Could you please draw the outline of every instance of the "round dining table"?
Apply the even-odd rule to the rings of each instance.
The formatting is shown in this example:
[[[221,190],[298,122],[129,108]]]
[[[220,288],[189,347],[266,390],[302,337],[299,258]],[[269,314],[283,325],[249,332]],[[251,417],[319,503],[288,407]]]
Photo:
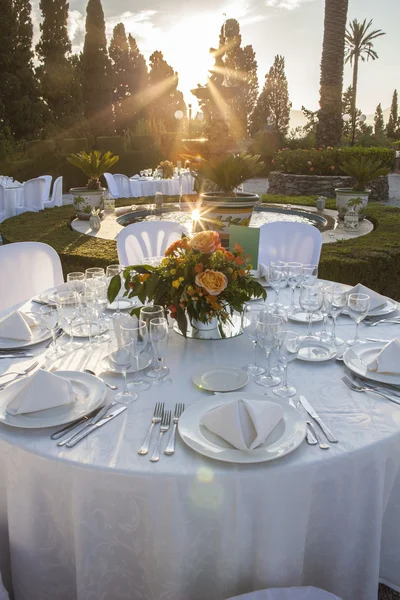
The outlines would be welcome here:
[[[23,185],[16,182],[12,183],[14,184],[10,184],[5,187],[4,188],[5,214],[5,218],[9,218],[17,215],[17,208],[23,206]]]
[[[148,431],[156,402],[161,401],[173,412],[177,401],[188,406],[209,400],[214,394],[197,388],[191,377],[204,367],[227,366],[239,369],[251,361],[251,342],[245,335],[219,340],[185,339],[171,328],[166,362],[173,383],[143,391],[126,411],[70,449],[58,446],[49,436],[58,428],[27,430],[0,424],[0,570],[7,587],[12,585],[15,600],[221,600],[250,591],[272,587],[311,586],[322,588],[346,600],[376,600],[380,581],[400,591],[400,406],[371,393],[354,393],[341,381],[346,369],[342,360],[315,362],[296,360],[289,365],[288,379],[297,389],[297,394],[305,396],[339,440],[325,451],[304,441],[295,451],[274,460],[253,464],[228,463],[206,457],[189,448],[178,435],[174,456],[161,455],[159,463],[137,453]],[[93,351],[81,348],[54,363],[62,370],[91,369],[121,389],[122,377],[103,370],[99,360],[108,352],[106,342]],[[360,326],[361,337],[393,339],[400,325],[383,323],[375,327]],[[346,315],[338,317],[337,334],[346,340],[354,336],[355,323]],[[0,359],[0,373],[29,366],[35,358],[17,360]],[[252,392],[275,398],[271,389],[263,388],[250,379],[240,393]],[[44,343],[31,348],[39,364],[47,364]],[[306,325],[288,321],[290,330],[305,332]],[[21,310],[38,311],[40,305],[28,302]],[[281,291],[281,301],[289,301],[288,289]],[[260,350],[258,358],[260,365],[266,360]],[[108,402],[116,392],[109,391]]]
[[[175,196],[183,194],[192,194],[193,192],[194,179],[189,173],[188,175],[184,174],[181,181],[178,177],[167,179],[159,179],[151,177],[130,178],[132,197],[145,197],[154,196],[156,192],[160,192],[165,195],[171,196]]]

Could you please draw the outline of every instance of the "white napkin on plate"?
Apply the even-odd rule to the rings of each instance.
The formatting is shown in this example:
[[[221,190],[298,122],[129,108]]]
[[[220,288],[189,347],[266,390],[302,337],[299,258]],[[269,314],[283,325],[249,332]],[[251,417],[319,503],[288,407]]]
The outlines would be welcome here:
[[[263,443],[283,417],[283,409],[277,404],[266,401],[254,401],[239,399],[220,406],[207,412],[203,417],[201,423],[210,431],[230,443],[231,445],[240,450],[251,450]]]
[[[400,374],[400,339],[395,338],[383,347],[375,359],[368,361],[370,362],[365,361],[368,370],[379,373],[396,374]]]
[[[34,412],[69,404],[74,403],[74,394],[71,382],[52,373],[39,369],[34,375],[27,377],[9,385],[2,393],[2,397],[7,405],[7,412],[14,415]]]
[[[269,278],[269,265],[264,263],[259,263],[258,266],[258,277],[264,277],[267,282],[268,282]]]
[[[29,341],[31,338],[31,327],[37,324],[35,320],[28,315],[19,311],[13,311],[12,313],[5,317],[0,322],[0,338],[4,338],[25,341]]]
[[[351,294],[359,293],[362,294],[366,294],[370,296],[370,305],[369,310],[371,310],[379,308],[386,304],[387,298],[365,286],[359,283],[351,289],[346,293]]]

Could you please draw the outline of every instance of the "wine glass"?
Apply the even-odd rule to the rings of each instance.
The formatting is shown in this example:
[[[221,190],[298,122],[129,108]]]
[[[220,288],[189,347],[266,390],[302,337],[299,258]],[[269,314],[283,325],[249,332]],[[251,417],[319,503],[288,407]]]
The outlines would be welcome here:
[[[83,292],[85,279],[85,273],[83,272],[72,272],[68,274],[67,275],[67,279],[68,287],[71,291],[80,293]]]
[[[140,170],[139,172],[141,177],[143,177],[144,173],[144,170]]]
[[[147,324],[143,321],[132,318],[130,321],[126,320],[121,323],[120,328],[121,342],[123,347],[128,346],[129,344],[130,351],[135,360],[135,377],[133,381],[128,384],[128,389],[133,389],[136,391],[144,391],[150,388],[151,384],[150,382],[139,378],[138,374],[139,368],[139,356],[147,347],[149,338]]]
[[[150,323],[152,319],[157,318],[161,318],[165,317],[165,313],[164,308],[160,305],[153,305],[149,304],[144,306],[140,309],[140,320],[146,323],[148,330],[149,335],[150,333]],[[149,377],[157,379],[158,377],[157,368],[153,368],[145,374]],[[156,358],[153,351],[153,358],[157,361],[157,356]]]
[[[88,336],[89,340],[85,345],[85,347],[91,350],[98,347],[98,343],[93,341],[92,336],[92,326],[95,318],[96,312],[96,302],[95,293],[86,291],[80,295],[82,307],[82,316],[87,328]]]
[[[106,280],[105,271],[103,268],[96,267],[92,267],[85,270],[85,288],[89,291],[91,291],[90,288],[93,283],[93,280],[98,279]]]
[[[327,331],[327,321],[328,317],[329,301],[327,296],[326,291],[332,285],[323,283],[323,299],[320,311],[323,318],[322,327],[320,331],[316,332],[315,336],[319,338],[322,342],[330,342],[331,340],[332,334]]]
[[[49,351],[46,355],[49,359],[57,359],[65,355],[65,351],[61,349],[57,341],[56,333],[59,327],[60,315],[59,310],[57,306],[44,306],[40,308],[40,318],[43,325],[51,332],[53,340],[53,350]]]
[[[282,331],[278,331],[274,336],[274,349],[277,355],[279,361],[282,365],[284,370],[283,377],[283,381],[279,387],[273,389],[273,393],[282,397],[290,397],[296,395],[296,388],[293,386],[288,386],[287,377],[288,364],[297,358],[300,344],[300,338],[295,332],[287,330]]]
[[[323,283],[321,282],[310,284],[303,284],[300,290],[300,306],[308,315],[308,331],[306,336],[302,336],[301,340],[314,340],[317,338],[311,334],[312,322],[312,315],[317,312],[321,308],[323,300]]]
[[[281,328],[283,321],[281,317],[264,310],[259,315],[256,328],[257,341],[260,346],[265,349],[267,361],[267,368],[265,374],[260,375],[255,378],[256,383],[265,387],[271,387],[277,385],[281,382],[280,378],[271,374],[270,360],[271,352],[274,345],[274,336]]]
[[[113,369],[123,375],[124,383],[122,391],[117,393],[114,397],[114,401],[124,404],[128,404],[137,400],[138,394],[129,390],[127,382],[127,371],[132,366],[134,358],[131,352],[131,345],[129,341],[118,340],[114,338],[109,342],[108,353],[108,359]]]
[[[113,265],[106,266],[106,275],[107,285],[109,286],[113,277],[119,275],[120,277],[123,270],[122,266],[118,264]],[[117,307],[115,314],[114,312],[112,316],[114,319],[115,317],[119,318],[120,314],[120,305],[119,301],[121,289],[114,301]],[[121,285],[122,287],[122,280]]]
[[[291,290],[291,300],[290,305],[288,309],[289,313],[293,314],[295,310],[295,304],[294,300],[296,287],[299,285],[302,279],[302,270],[303,266],[302,263],[294,262],[288,262],[288,285]]]
[[[348,288],[340,284],[334,284],[325,288],[325,302],[327,306],[328,315],[332,318],[332,332],[330,340],[333,346],[339,346],[345,343],[341,338],[336,337],[336,319],[343,311],[346,306],[347,302]]]
[[[260,313],[265,310],[265,305],[261,304],[249,303],[244,306],[241,325],[244,333],[252,342],[253,346],[253,362],[242,367],[249,375],[261,375],[266,370],[257,366],[257,347],[258,343],[257,338],[257,324]]]
[[[349,294],[347,303],[348,311],[350,316],[356,323],[355,336],[353,340],[346,342],[350,347],[359,343],[364,343],[360,340],[359,333],[359,324],[366,316],[369,310],[370,302],[370,296],[366,294],[361,294],[357,293],[355,294]]]
[[[68,326],[68,332],[71,340],[63,346],[64,350],[71,352],[83,346],[80,342],[74,342],[73,323],[77,316],[80,309],[80,298],[78,292],[59,292],[56,296],[56,303],[59,307],[60,315],[60,324],[65,329],[63,322],[65,321]]]
[[[286,287],[288,282],[288,263],[280,261],[271,261],[269,268],[269,273],[268,280],[271,286],[275,292],[275,299],[272,305],[272,312],[275,314],[281,314],[280,308],[283,306],[279,302],[279,296],[280,290]]]
[[[169,369],[163,364],[164,358],[167,352],[169,332],[168,329],[168,320],[163,316],[162,318],[155,318],[150,320],[150,338],[155,356],[158,362],[156,370],[158,374],[157,378],[154,381],[154,385],[159,385],[159,386],[172,383],[172,380],[168,377]]]
[[[302,278],[301,283],[305,284],[310,285],[316,282],[318,277],[318,265],[312,264],[303,264],[302,273]]]
[[[108,287],[106,282],[101,278],[91,280],[91,284],[90,289],[94,296],[94,306],[96,313],[97,326],[98,332],[94,338],[94,341],[101,343],[109,340],[109,334],[100,334],[100,330],[102,325],[107,328],[109,320],[104,319],[104,312],[108,305],[108,300],[107,293]]]

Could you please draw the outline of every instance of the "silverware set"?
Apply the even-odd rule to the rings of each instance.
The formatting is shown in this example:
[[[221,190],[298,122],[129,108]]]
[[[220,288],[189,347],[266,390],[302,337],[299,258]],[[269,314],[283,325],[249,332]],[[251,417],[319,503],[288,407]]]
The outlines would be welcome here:
[[[13,371],[7,372],[1,375],[0,376],[0,377],[4,377],[9,375],[13,375],[15,376],[11,379],[0,385],[0,391],[4,389],[9,385],[22,377],[26,376],[37,367],[39,363],[36,361],[33,363],[28,367],[24,370],[18,371]]]
[[[346,386],[353,391],[362,393],[365,392],[371,392],[381,396],[396,404],[400,405],[400,394],[396,391],[392,391],[388,390],[387,392],[380,386],[376,386],[371,384],[367,384],[359,379],[355,378],[352,381],[349,377],[345,376],[342,379]],[[388,395],[390,391],[390,395]]]
[[[309,445],[318,445],[321,449],[326,450],[330,448],[329,444],[325,442],[320,433],[321,430],[323,434],[328,442],[337,444],[338,440],[334,435],[315,410],[304,396],[299,396],[299,400],[297,403],[296,407],[305,419],[307,424],[306,435],[306,440]]]
[[[372,317],[365,317],[363,321],[367,326],[373,327],[379,324],[384,323],[400,324],[400,316],[396,317],[391,317],[385,318],[378,320],[374,320],[374,318]]]
[[[34,357],[32,356],[34,355],[24,348],[22,349],[0,349],[0,359],[16,358],[20,358],[20,359],[28,357]]]
[[[172,419],[172,429],[171,426],[171,411],[165,411],[164,403],[158,401],[155,406],[149,430],[142,445],[138,450],[138,454],[143,455],[148,454],[151,443],[154,426],[160,425],[160,427],[157,442],[150,460],[157,463],[160,459],[160,453],[162,438],[164,434],[171,428],[171,432],[166,446],[164,450],[165,455],[170,456],[175,453],[176,433],[176,429],[179,419],[185,408],[183,403],[177,403],[175,406],[174,415]]]

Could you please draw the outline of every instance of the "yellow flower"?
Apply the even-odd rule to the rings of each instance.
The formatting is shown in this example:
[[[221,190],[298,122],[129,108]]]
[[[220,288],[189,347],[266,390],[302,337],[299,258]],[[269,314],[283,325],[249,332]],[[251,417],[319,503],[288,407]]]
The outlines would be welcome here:
[[[175,275],[176,273],[176,269],[171,269],[170,271],[171,275]]]
[[[180,282],[179,279],[177,279],[173,281],[172,284],[172,285],[174,288],[178,288],[180,286]]]
[[[163,258],[162,263],[163,266],[167,266],[169,264],[170,260],[170,259],[166,257],[167,258]]]

